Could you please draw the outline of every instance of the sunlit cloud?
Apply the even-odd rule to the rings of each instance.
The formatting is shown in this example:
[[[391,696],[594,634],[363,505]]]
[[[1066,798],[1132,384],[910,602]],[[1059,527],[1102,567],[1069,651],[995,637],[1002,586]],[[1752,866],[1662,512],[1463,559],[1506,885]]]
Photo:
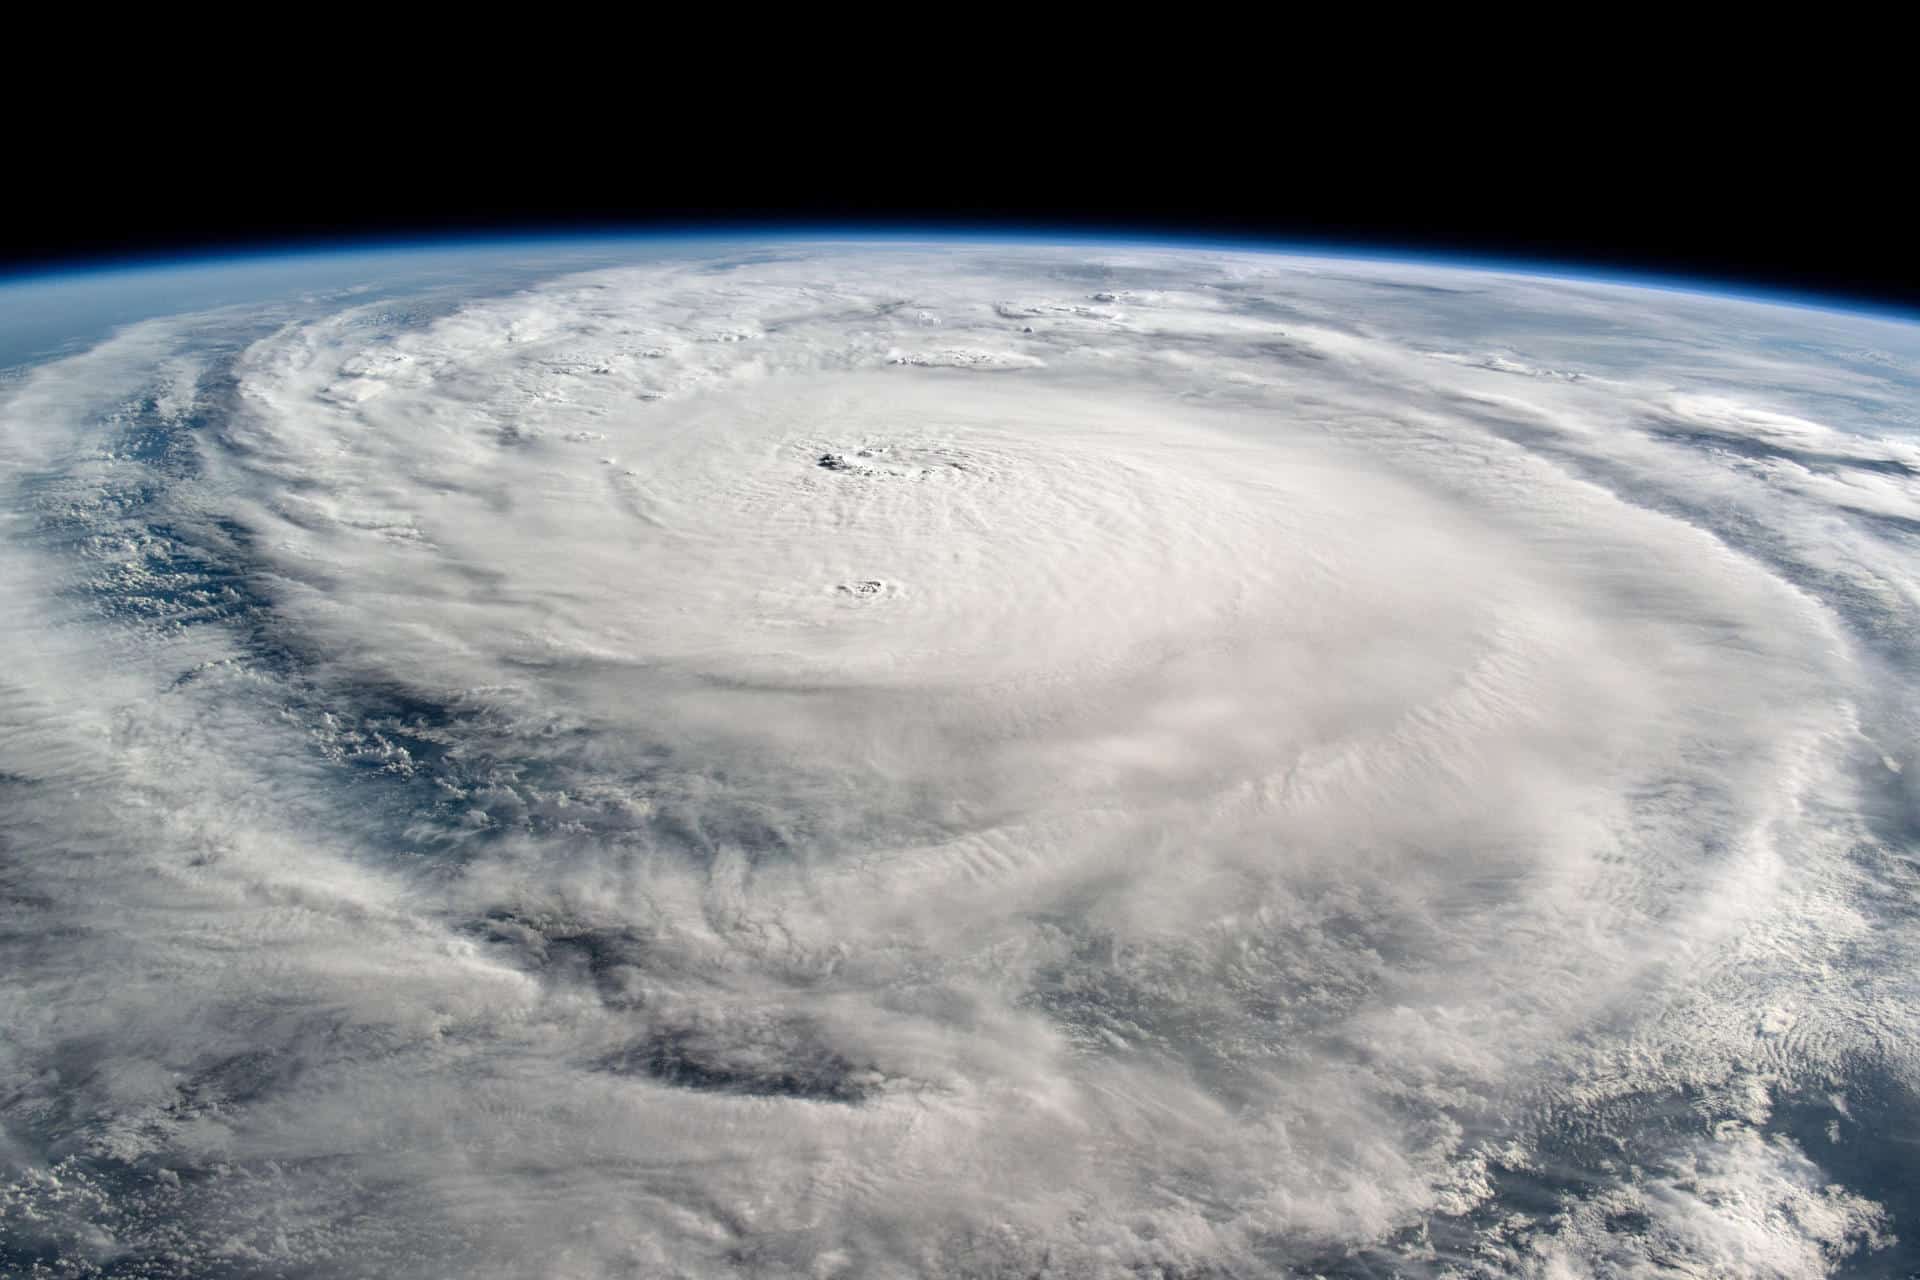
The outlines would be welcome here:
[[[8,384],[0,408],[0,895],[0,1259],[71,1260],[70,1273],[554,1275],[1282,1274],[1376,1263],[1413,1275],[1821,1274],[1893,1236],[1875,1189],[1841,1186],[1783,1111],[1869,1087],[1907,1097],[1915,1086],[1911,841],[1919,450],[1910,426],[1920,330],[1731,301],[1452,271],[1223,254],[805,246],[767,261],[659,259],[426,305],[337,297],[146,323]]]

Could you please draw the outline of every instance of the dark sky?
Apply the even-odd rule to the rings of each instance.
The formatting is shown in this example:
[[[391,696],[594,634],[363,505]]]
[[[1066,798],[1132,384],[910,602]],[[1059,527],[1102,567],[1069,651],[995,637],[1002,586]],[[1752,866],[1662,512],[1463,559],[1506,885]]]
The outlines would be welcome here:
[[[119,124],[111,136],[54,137],[18,164],[26,171],[0,221],[0,271],[341,239],[543,230],[739,226],[953,227],[1229,237],[1466,254],[1715,280],[1920,310],[1920,261],[1897,167],[1762,127],[1600,129],[1562,137],[1554,129],[1478,131],[1455,120],[1429,134],[1402,128],[1388,142],[1358,134],[1308,141],[1311,132],[1243,114],[1217,129],[1202,121],[1152,129],[1081,112],[1070,119],[1014,109],[967,126],[948,120],[823,129],[819,120],[760,119],[753,129],[680,130],[620,119],[581,129],[425,129],[408,117],[357,119],[336,129],[300,126],[273,149],[228,138],[182,143],[177,117]]]

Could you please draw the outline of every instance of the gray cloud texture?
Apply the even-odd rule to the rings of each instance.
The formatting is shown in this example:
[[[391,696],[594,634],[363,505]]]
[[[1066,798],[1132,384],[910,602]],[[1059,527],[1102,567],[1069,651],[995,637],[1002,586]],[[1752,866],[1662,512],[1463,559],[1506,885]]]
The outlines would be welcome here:
[[[143,323],[0,388],[0,972],[0,1258],[23,1275],[292,1276],[1813,1275],[1896,1247],[1880,1195],[1830,1173],[1863,1094],[1910,1103],[1915,1086],[1914,741],[1919,329],[1883,321],[1717,299],[1459,271],[1213,253],[825,245],[742,260],[665,257],[445,304],[324,297]]]

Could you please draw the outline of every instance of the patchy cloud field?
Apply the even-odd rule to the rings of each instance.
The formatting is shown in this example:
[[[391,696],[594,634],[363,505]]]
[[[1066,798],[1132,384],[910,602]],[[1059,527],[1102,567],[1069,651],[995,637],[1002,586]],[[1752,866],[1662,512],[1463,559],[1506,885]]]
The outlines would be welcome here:
[[[1920,783],[1920,325],[1726,298],[1423,266],[1138,248],[812,243],[750,252],[672,245],[500,274],[290,292],[143,320],[11,371],[0,395],[0,1273],[45,1277],[1800,1276],[1907,1273],[1920,1248]]]

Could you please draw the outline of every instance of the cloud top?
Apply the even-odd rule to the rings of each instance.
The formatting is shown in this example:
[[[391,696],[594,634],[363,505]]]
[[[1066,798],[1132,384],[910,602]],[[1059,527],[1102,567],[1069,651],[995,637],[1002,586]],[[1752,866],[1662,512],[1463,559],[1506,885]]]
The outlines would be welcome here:
[[[1852,1095],[1912,1119],[1915,556],[1920,465],[1910,417],[1920,332],[1882,321],[1477,273],[1227,254],[798,246],[771,259],[664,258],[419,299],[324,296],[146,323],[6,386],[0,754],[5,983],[0,998],[0,1259],[26,1274],[913,1275],[1057,1274],[1814,1275],[1901,1247],[1887,1187],[1842,1184]]]

